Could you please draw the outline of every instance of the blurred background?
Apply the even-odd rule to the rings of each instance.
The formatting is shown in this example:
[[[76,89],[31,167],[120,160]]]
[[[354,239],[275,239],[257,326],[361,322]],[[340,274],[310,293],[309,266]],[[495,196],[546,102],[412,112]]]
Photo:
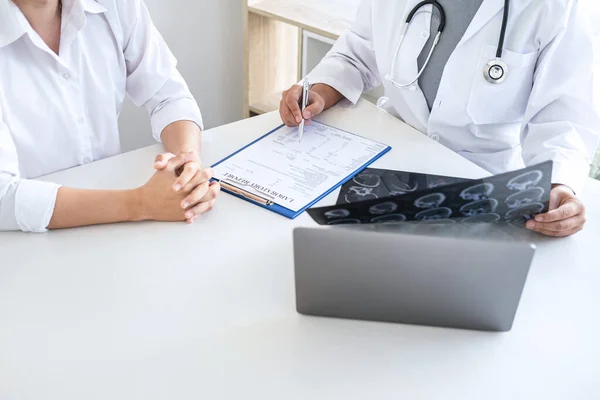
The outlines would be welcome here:
[[[145,0],[154,22],[179,61],[179,68],[201,108],[207,129],[278,109],[281,91],[298,81],[320,61],[343,31],[349,28],[361,0],[171,0],[167,2],[158,0]],[[147,115],[128,101],[120,118],[123,152],[153,144]],[[600,24],[592,22],[591,27],[596,39],[596,69],[598,78],[595,85],[597,102],[600,106]],[[600,0],[578,0],[593,21],[600,21]],[[368,101],[375,102],[384,93],[378,88],[362,96]],[[592,166],[591,175],[600,180],[600,152]]]
[[[178,68],[186,80],[201,109],[207,129],[232,122],[242,118],[244,84],[243,79],[243,15],[244,9],[240,0],[144,0],[155,24],[178,61]],[[145,110],[136,108],[128,99],[120,118],[120,129],[123,152],[154,144],[149,121]]]

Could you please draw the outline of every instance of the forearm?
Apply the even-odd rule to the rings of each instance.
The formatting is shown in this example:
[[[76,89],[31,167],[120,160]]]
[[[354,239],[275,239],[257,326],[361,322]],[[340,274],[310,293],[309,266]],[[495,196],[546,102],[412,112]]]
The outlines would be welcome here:
[[[193,151],[195,151],[200,155],[201,137],[201,131],[196,123],[189,121],[177,121],[168,125],[161,133],[161,139],[167,152],[172,153],[176,155]]]
[[[325,110],[326,110],[332,107],[345,98],[339,91],[328,85],[319,83],[312,86],[311,90],[317,93],[324,99],[325,103]]]
[[[86,190],[61,187],[58,191],[54,211],[48,229],[58,229],[121,222],[136,221],[146,219],[137,190],[114,191],[94,190]]]

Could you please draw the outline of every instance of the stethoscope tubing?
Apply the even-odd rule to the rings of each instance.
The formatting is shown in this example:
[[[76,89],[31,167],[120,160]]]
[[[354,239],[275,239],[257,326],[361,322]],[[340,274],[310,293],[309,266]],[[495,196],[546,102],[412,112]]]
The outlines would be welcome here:
[[[446,17],[445,12],[441,4],[436,0],[423,0],[414,7],[409,13],[402,29],[398,45],[394,54],[390,73],[385,78],[397,88],[405,88],[411,86],[418,81],[427,66],[440,39],[446,24]],[[439,10],[440,18],[440,23],[438,27],[438,31],[435,37],[430,50],[422,68],[418,72],[416,77],[407,83],[401,83],[396,81],[394,77],[398,56],[409,26],[412,20],[422,7],[427,5],[431,5]],[[503,18],[499,41],[496,53],[496,59],[487,64],[484,73],[486,79],[492,83],[499,83],[503,82],[506,76],[507,66],[501,59],[502,57],[510,9],[510,0],[505,0],[505,4],[503,14]],[[495,78],[491,77],[489,71],[495,67],[501,67],[502,73],[502,78]]]

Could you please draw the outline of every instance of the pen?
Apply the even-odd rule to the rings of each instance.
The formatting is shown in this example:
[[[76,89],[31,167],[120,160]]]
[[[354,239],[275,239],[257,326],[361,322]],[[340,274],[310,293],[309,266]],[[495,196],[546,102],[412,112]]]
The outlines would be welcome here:
[[[301,141],[303,137],[303,133],[304,129],[305,121],[303,113],[306,108],[308,104],[309,88],[309,83],[307,79],[305,78],[303,82],[303,90],[301,102],[302,102],[301,113],[302,111],[302,120],[299,126],[299,141]]]
[[[273,204],[273,202],[265,199],[261,197],[248,192],[226,183],[221,180],[219,182],[222,188],[229,191],[241,196],[249,199],[263,205],[268,206]]]

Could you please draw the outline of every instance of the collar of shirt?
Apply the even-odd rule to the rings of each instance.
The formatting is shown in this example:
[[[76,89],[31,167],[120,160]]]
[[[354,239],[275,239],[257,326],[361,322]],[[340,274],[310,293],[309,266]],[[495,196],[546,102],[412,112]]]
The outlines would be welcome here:
[[[24,15],[12,0],[0,0],[0,48],[7,46],[20,38],[25,34],[29,34],[34,42],[37,35],[32,35],[33,30]],[[62,0],[63,12],[63,36],[67,36],[72,27],[75,32],[80,31],[85,25],[86,20],[85,13],[97,14],[107,12],[106,8],[93,0]]]

